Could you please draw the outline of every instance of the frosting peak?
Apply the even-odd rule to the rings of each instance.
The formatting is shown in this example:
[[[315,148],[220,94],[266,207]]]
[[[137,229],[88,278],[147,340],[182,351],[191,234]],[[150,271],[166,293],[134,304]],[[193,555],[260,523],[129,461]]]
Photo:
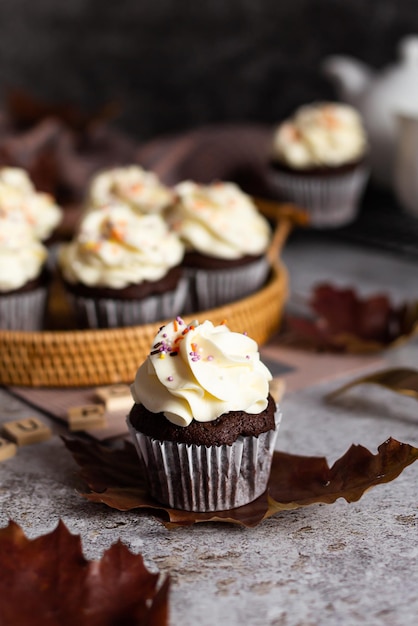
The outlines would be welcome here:
[[[279,125],[275,132],[273,142],[273,158],[279,162],[296,169],[305,169],[324,166],[338,166],[361,158],[365,153],[367,145],[365,132],[361,118],[357,111],[349,105],[327,102],[319,102],[300,107],[293,116]]]
[[[19,215],[3,216],[0,213],[0,292],[12,291],[21,287],[31,280],[37,277],[40,273],[47,257],[47,249],[35,238],[31,228]]]
[[[65,278],[72,283],[82,283],[89,286],[103,286],[118,289],[133,284],[138,284],[146,280],[151,281],[159,280],[173,267],[180,264],[183,256],[183,246],[176,235],[170,232],[160,215],[142,215],[134,213],[125,205],[111,205],[98,211],[92,211],[83,218],[76,236],[73,241],[61,248],[59,260]]]
[[[230,331],[226,325],[215,326],[209,321],[186,324],[180,317],[158,330],[150,354],[138,370],[131,389],[134,401],[145,406],[151,412],[164,414],[169,421],[180,426],[188,426],[193,419],[203,422],[212,421],[224,413],[235,410],[240,410],[254,414],[259,413],[266,408],[270,381],[272,377],[266,366],[261,362],[256,342],[244,334]]]
[[[258,256],[266,251],[271,233],[268,222],[260,213],[250,197],[242,191],[236,184],[227,182],[219,182],[205,186],[186,180],[175,187],[179,200],[170,218],[173,227],[189,248],[205,255],[226,259],[236,259],[246,255]]]
[[[25,170],[18,168],[6,167],[0,169],[0,215],[7,215],[22,216],[23,218],[32,229],[36,237],[43,240],[49,237],[52,232],[62,219],[62,213],[60,208],[56,205],[54,200],[51,195],[36,190]]]
[[[114,202],[118,203],[122,202],[128,205],[132,209],[141,213],[159,213],[173,202],[174,194],[170,189],[162,184],[155,173],[143,169],[139,166],[132,165],[105,170],[96,175],[91,184],[88,197],[88,209],[100,208],[106,204]]]

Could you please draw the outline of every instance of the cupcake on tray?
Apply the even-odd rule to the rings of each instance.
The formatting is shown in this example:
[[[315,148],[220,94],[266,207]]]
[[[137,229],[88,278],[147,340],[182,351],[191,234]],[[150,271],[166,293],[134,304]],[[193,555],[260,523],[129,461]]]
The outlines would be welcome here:
[[[113,204],[87,214],[81,222],[77,234],[71,242],[62,246],[58,256],[58,262],[67,292],[71,294],[79,325],[94,328],[104,328],[143,324],[172,317],[175,311],[181,310],[186,296],[187,284],[182,277],[181,263],[184,251],[183,245],[175,234],[170,232],[160,215],[142,215],[133,213],[126,205]]]
[[[161,182],[155,173],[146,170],[136,165],[131,165],[105,170],[99,173],[92,180],[87,196],[87,210],[99,208],[113,202],[126,204],[133,210],[140,213],[161,213],[174,202],[174,194],[172,190]]]
[[[0,210],[0,329],[34,331],[41,330],[43,326],[47,297],[48,277],[45,267],[47,256],[47,250],[34,236],[33,231],[20,214],[5,214]]]
[[[277,127],[274,134],[271,159],[271,185],[273,193],[281,200],[294,202],[309,211],[311,225],[318,228],[337,227],[349,223],[356,217],[360,200],[368,178],[369,170],[366,160],[367,144],[366,134],[360,116],[356,110],[349,105],[327,102],[318,102],[299,107],[291,118],[284,121]]]
[[[210,321],[186,323],[180,317],[159,329],[147,359],[139,368],[131,389],[135,403],[128,417],[128,425],[147,479],[150,493],[158,501],[173,508],[202,512],[231,509],[251,502],[264,492],[267,485],[281,414],[269,392],[270,372],[261,361],[256,342],[244,334],[230,331],[226,325],[214,326]]]
[[[251,198],[240,189],[236,184],[228,182],[218,182],[205,186],[186,180],[175,187],[178,200],[168,218],[171,225],[186,245],[186,252],[183,265],[190,284],[190,298],[188,311],[204,310],[220,306],[247,296],[263,286],[269,274],[270,268],[266,253],[271,239],[271,230],[268,222],[260,213]]]
[[[62,210],[55,202],[53,198],[50,194],[42,192],[36,190],[29,177],[26,171],[20,168],[8,167],[0,168],[0,209],[4,214],[17,215],[22,215],[32,229],[34,236],[43,241],[48,239],[62,220]]]

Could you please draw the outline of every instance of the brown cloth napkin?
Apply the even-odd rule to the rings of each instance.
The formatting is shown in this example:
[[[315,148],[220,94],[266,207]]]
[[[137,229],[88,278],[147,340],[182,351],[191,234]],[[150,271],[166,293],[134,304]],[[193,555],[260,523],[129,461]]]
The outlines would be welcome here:
[[[256,124],[218,124],[205,126],[175,135],[157,138],[140,147],[135,155],[137,160],[144,168],[154,170],[166,184],[172,185],[187,179],[206,184],[216,180],[234,181],[246,191],[255,195],[271,196],[267,173],[272,140],[272,127]]]

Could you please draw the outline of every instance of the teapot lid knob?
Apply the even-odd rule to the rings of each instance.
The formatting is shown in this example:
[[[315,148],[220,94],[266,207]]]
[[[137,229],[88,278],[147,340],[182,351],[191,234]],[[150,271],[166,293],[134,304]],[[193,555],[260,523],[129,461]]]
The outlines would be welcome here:
[[[403,38],[400,42],[399,47],[399,51],[401,59],[409,63],[418,63],[418,35],[410,35]]]

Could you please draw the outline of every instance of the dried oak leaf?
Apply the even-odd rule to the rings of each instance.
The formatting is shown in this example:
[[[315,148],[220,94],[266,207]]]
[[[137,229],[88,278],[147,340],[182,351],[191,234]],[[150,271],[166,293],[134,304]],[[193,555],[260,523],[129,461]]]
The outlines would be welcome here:
[[[354,387],[363,384],[376,384],[397,393],[418,399],[418,371],[410,368],[391,368],[383,370],[365,376],[359,377],[340,387],[327,395],[327,399],[332,399]]]
[[[310,310],[310,317],[300,317],[289,314],[286,318],[285,342],[293,344],[327,351],[359,353],[371,353],[396,345],[418,333],[418,302],[410,303],[395,307],[386,295],[377,294],[366,298],[360,298],[353,288],[338,288],[324,282],[314,287],[308,303]]]
[[[232,510],[203,513],[188,512],[164,507],[148,495],[145,481],[133,444],[126,442],[123,449],[109,449],[95,442],[64,439],[65,444],[81,468],[79,475],[82,480],[81,495],[90,501],[102,503],[119,510],[144,509],[149,511],[168,528],[189,525],[199,522],[228,522],[253,527],[277,512],[317,503],[332,503],[342,497],[348,502],[355,502],[371,487],[393,480],[410,464],[418,459],[418,449],[390,438],[379,446],[377,454],[373,454],[361,445],[353,445],[330,469],[325,458],[300,456],[275,451],[267,491],[254,502]]]
[[[83,557],[80,537],[71,534],[61,520],[56,529],[50,533],[32,540],[28,540],[17,523],[11,522],[6,528],[0,529],[0,622],[1,626],[39,626],[112,626],[119,624],[126,626],[166,626],[168,622],[168,577],[158,589],[159,575],[150,573],[145,567],[141,555],[134,555],[119,541],[106,551],[100,561],[88,561]]]

